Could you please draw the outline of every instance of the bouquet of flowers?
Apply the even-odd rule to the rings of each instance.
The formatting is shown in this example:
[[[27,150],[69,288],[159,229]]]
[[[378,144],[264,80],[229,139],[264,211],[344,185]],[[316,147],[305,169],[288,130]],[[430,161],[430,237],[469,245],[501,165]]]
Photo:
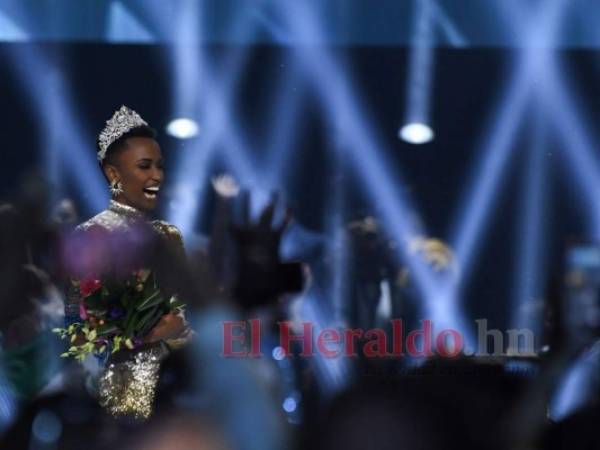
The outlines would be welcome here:
[[[124,348],[133,349],[144,344],[144,338],[160,319],[164,315],[170,312],[180,312],[185,304],[175,296],[167,297],[157,286],[154,274],[148,270],[139,270],[132,273],[128,278],[119,280],[107,278],[103,280],[93,275],[80,280],[72,280],[73,287],[78,289],[82,299],[80,305],[80,321],[72,324],[65,328],[56,328],[52,330],[63,339],[68,339],[71,345],[61,357],[72,357],[81,362],[90,354],[103,358]]]

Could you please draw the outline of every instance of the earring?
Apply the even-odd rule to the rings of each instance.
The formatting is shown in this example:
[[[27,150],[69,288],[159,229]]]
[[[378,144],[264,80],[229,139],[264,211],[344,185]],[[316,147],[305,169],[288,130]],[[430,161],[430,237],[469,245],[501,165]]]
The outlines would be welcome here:
[[[123,190],[121,182],[117,182],[116,180],[113,180],[109,186],[110,192],[113,197],[117,197],[123,193]]]

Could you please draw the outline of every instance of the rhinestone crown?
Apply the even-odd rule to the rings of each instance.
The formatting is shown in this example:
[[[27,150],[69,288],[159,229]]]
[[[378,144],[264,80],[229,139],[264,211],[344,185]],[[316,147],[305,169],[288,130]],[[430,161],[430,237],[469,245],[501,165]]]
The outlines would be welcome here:
[[[100,162],[105,158],[108,147],[119,138],[134,128],[141,126],[148,125],[136,112],[123,105],[120,109],[115,112],[111,118],[106,122],[106,126],[101,132],[99,136],[98,142],[100,150],[98,152],[97,157]]]

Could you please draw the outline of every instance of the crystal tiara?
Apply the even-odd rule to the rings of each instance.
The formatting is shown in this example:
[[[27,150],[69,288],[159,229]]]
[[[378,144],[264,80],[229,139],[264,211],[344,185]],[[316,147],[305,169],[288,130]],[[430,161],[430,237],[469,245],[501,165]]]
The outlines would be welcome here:
[[[149,125],[136,112],[123,105],[120,109],[115,112],[111,118],[106,122],[106,126],[101,132],[98,139],[99,150],[96,158],[100,161],[104,160],[108,147],[114,142],[126,133],[135,128],[140,126]]]

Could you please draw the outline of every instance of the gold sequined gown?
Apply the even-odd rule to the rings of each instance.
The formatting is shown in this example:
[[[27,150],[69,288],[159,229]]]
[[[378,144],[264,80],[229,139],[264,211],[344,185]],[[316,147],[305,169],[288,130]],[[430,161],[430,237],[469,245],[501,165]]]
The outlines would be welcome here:
[[[121,351],[109,357],[98,381],[98,395],[100,404],[114,416],[129,416],[141,419],[148,418],[152,412],[152,407],[159,376],[160,365],[171,349],[179,348],[188,342],[193,332],[187,326],[185,331],[176,339],[146,345],[131,351]],[[110,233],[135,233],[140,225],[153,231],[167,246],[170,257],[184,257],[184,249],[181,234],[175,226],[159,220],[148,221],[143,213],[132,207],[111,200],[108,208],[77,227],[77,232],[84,234],[93,230],[100,230]],[[67,320],[71,317],[78,318],[81,299],[78,290],[72,287],[68,290],[65,311]]]

